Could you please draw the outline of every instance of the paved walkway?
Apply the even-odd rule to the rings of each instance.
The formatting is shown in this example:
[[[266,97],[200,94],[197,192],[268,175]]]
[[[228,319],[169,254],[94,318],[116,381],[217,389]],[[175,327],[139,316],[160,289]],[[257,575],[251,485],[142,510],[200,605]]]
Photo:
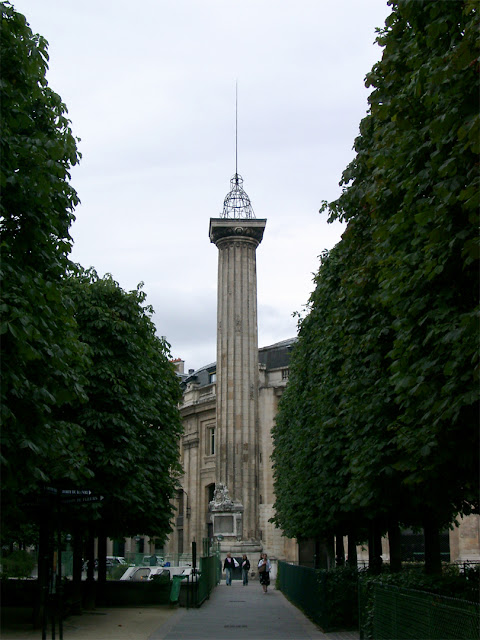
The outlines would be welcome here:
[[[264,595],[258,582],[253,582],[247,587],[235,581],[231,587],[226,587],[224,583],[215,588],[210,597],[199,609],[171,608],[167,606],[115,608],[98,609],[92,612],[86,612],[80,616],[71,616],[64,621],[63,640],[202,640],[207,638],[213,640],[358,640],[358,634],[353,632],[323,633],[278,591],[271,589]],[[29,623],[31,610],[25,609],[23,616],[20,609],[16,612],[5,610],[11,614],[15,613],[11,621],[2,616],[1,640],[37,640],[42,637],[39,630],[34,631]],[[51,639],[50,629],[46,638]]]
[[[147,640],[201,640],[205,639],[216,640],[318,640],[322,639],[339,640],[358,640],[358,634],[349,632],[324,634],[305,616],[283,596],[281,592],[270,588],[267,594],[263,593],[259,584],[255,582],[245,587],[239,582],[234,582],[230,588],[221,583],[212,593],[210,598],[199,609],[179,610]]]

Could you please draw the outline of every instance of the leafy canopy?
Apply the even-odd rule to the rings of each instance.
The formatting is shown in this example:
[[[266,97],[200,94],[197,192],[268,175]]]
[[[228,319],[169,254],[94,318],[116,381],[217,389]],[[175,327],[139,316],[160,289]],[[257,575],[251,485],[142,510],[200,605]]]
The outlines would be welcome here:
[[[372,86],[369,115],[360,123],[360,134],[355,143],[356,157],[343,173],[341,198],[327,206],[330,218],[348,222],[340,244],[322,258],[308,315],[300,324],[299,340],[292,359],[289,384],[281,402],[274,434],[274,463],[277,522],[289,535],[311,535],[340,526],[356,528],[364,517],[386,523],[393,518],[407,525],[419,525],[428,518],[440,526],[451,522],[456,514],[478,509],[478,276],[479,238],[478,234],[479,188],[478,155],[480,150],[478,8],[473,1],[423,0],[398,0],[378,37],[384,55],[367,76],[367,86]]]
[[[2,63],[0,116],[2,121],[0,168],[1,297],[2,383],[1,387],[2,515],[7,526],[1,530],[25,536],[32,510],[20,510],[23,496],[39,493],[47,485],[90,489],[105,498],[101,505],[81,505],[70,510],[70,517],[80,523],[106,524],[111,536],[143,533],[161,536],[168,531],[175,480],[180,471],[178,460],[178,440],[181,429],[177,407],[180,391],[165,341],[156,337],[149,308],[140,289],[125,293],[109,275],[101,279],[93,272],[74,267],[69,259],[72,242],[69,231],[79,199],[69,182],[71,167],[81,159],[63,101],[47,84],[48,55],[46,39],[32,33],[24,17],[8,3],[1,2],[0,56]]]
[[[59,96],[48,87],[45,74],[48,67],[47,43],[41,36],[33,35],[24,17],[6,3],[0,3],[1,20],[0,39],[0,57],[2,61],[0,117],[3,125],[0,143],[0,185],[2,196],[0,204],[1,264],[0,272],[2,363],[1,403],[2,481],[7,501],[11,498],[16,501],[19,493],[35,491],[40,484],[64,477],[79,482],[85,475],[83,451],[76,445],[83,433],[78,426],[53,416],[52,409],[69,402],[85,400],[79,368],[84,359],[83,346],[77,341],[72,302],[63,294],[62,279],[69,264],[68,256],[71,246],[69,231],[78,197],[68,182],[70,167],[78,162],[80,156],[66,116],[66,108]]]
[[[171,503],[180,471],[178,445],[182,429],[178,405],[181,394],[179,382],[169,358],[169,345],[155,334],[155,327],[151,319],[152,309],[146,305],[141,285],[134,291],[126,292],[109,275],[99,278],[94,270],[79,270],[68,278],[66,285],[74,304],[80,339],[88,346],[89,362],[83,372],[88,403],[71,406],[70,419],[80,425],[85,435],[83,445],[93,477],[87,484],[93,492],[104,496],[104,501],[92,511],[98,511],[97,530],[114,537],[143,533],[160,537],[169,531],[169,521],[173,515]]]

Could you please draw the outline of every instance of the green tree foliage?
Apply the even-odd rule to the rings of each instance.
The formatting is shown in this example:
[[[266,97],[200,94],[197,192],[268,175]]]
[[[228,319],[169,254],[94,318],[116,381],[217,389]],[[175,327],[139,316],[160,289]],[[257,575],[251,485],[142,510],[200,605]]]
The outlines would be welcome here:
[[[274,462],[277,522],[289,535],[305,535],[304,519],[294,515],[300,503],[307,511],[306,487],[314,487],[313,507],[319,515],[306,517],[310,532],[359,522],[359,513],[387,524],[393,516],[405,524],[419,525],[429,518],[438,526],[451,522],[455,514],[478,509],[478,220],[479,86],[478,7],[471,1],[400,0],[391,3],[393,10],[377,40],[384,49],[382,59],[367,77],[367,84],[375,88],[369,98],[370,112],[360,125],[360,134],[355,143],[356,157],[343,173],[341,198],[329,205],[330,219],[347,221],[347,228],[338,246],[322,259],[308,315],[300,324],[299,342],[293,353],[289,385],[281,401],[274,434]]]
[[[152,309],[144,304],[146,295],[140,289],[126,292],[108,275],[100,279],[95,272],[82,270],[68,279],[67,286],[75,306],[80,338],[88,347],[90,361],[84,372],[88,403],[72,406],[70,419],[80,425],[85,434],[83,445],[93,477],[85,486],[105,498],[99,505],[86,509],[90,520],[97,518],[96,533],[116,537],[141,533],[161,537],[169,531],[169,522],[173,514],[170,499],[174,496],[176,481],[181,471],[178,461],[178,443],[182,429],[178,406],[181,395],[179,382],[169,358],[169,347],[165,340],[157,337],[151,317]]]
[[[78,370],[83,358],[83,349],[77,339],[71,301],[62,293],[62,279],[67,267],[71,241],[69,227],[74,219],[73,210],[78,201],[77,195],[68,182],[70,167],[78,162],[79,156],[61,98],[46,85],[47,43],[42,37],[33,35],[24,17],[7,4],[0,3],[1,117],[2,126],[0,168],[1,298],[2,379],[1,396],[2,485],[5,490],[4,504],[18,504],[20,494],[35,491],[40,484],[62,478],[77,482],[84,474],[84,454],[77,444],[83,433],[78,426],[64,421],[58,413],[53,417],[52,408],[84,399]]]
[[[70,169],[80,158],[62,99],[48,87],[45,75],[48,68],[47,42],[41,36],[33,35],[25,19],[7,3],[0,3],[1,15],[0,47],[1,71],[1,118],[2,122],[0,180],[2,195],[0,207],[1,256],[2,366],[1,404],[2,476],[2,530],[12,540],[20,541],[35,515],[33,508],[22,509],[22,496],[41,493],[45,486],[90,489],[105,498],[101,505],[70,506],[64,510],[63,520],[107,522],[111,536],[142,533],[163,536],[168,530],[172,509],[170,503],[178,470],[178,440],[181,428],[177,405],[181,391],[168,357],[168,344],[156,336],[141,290],[126,293],[109,277],[100,280],[95,273],[75,269],[68,258],[72,242],[69,231],[79,197],[69,183]],[[40,507],[37,514],[47,513],[46,507]]]
[[[30,577],[35,566],[35,557],[23,550],[16,550],[9,554],[1,557],[2,567],[0,575],[2,579],[13,577],[20,578],[28,578]]]

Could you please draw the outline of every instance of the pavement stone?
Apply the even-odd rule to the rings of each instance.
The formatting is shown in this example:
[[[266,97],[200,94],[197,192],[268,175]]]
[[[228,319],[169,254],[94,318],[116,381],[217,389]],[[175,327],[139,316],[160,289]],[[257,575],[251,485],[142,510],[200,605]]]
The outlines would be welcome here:
[[[245,587],[239,582],[234,581],[231,587],[221,584],[214,589],[209,599],[199,609],[171,608],[166,606],[102,608],[86,612],[79,616],[69,616],[64,622],[64,640],[266,640],[359,640],[359,635],[355,632],[324,633],[298,609],[288,601],[282,593],[270,587],[266,596],[257,581]],[[31,628],[31,609],[3,609],[0,640],[39,640],[42,632]],[[46,638],[51,639],[50,628]]]
[[[233,582],[231,587],[222,584],[215,588],[210,597],[199,609],[179,609],[155,632],[150,635],[148,640],[319,640],[358,640],[359,635],[355,632],[324,633],[299,610],[287,600],[281,592],[271,588],[265,595],[257,582],[244,587],[241,583]]]
[[[163,606],[97,608],[93,611],[86,611],[82,614],[69,616],[63,621],[63,640],[145,640],[171,616],[175,613],[169,606]],[[0,640],[40,640],[42,636],[41,629],[33,629],[31,623],[32,609],[25,607],[2,607]],[[47,632],[47,639],[52,640],[52,630],[49,625]],[[59,638],[58,620],[55,631],[55,639]]]

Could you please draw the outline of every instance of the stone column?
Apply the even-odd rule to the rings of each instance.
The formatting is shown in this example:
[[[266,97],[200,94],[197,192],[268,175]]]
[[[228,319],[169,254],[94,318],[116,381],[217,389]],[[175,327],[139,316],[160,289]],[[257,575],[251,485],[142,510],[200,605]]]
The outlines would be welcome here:
[[[256,250],[262,239],[266,220],[213,218],[210,222],[210,239],[219,249],[218,271],[217,328],[217,433],[216,480],[229,494],[230,503],[226,504],[225,513],[233,514],[234,528],[230,536],[247,543],[258,543],[260,537],[258,508],[259,490],[258,348],[257,311]],[[218,503],[216,509],[219,514],[223,511]],[[223,535],[226,539],[229,534],[225,531]]]

